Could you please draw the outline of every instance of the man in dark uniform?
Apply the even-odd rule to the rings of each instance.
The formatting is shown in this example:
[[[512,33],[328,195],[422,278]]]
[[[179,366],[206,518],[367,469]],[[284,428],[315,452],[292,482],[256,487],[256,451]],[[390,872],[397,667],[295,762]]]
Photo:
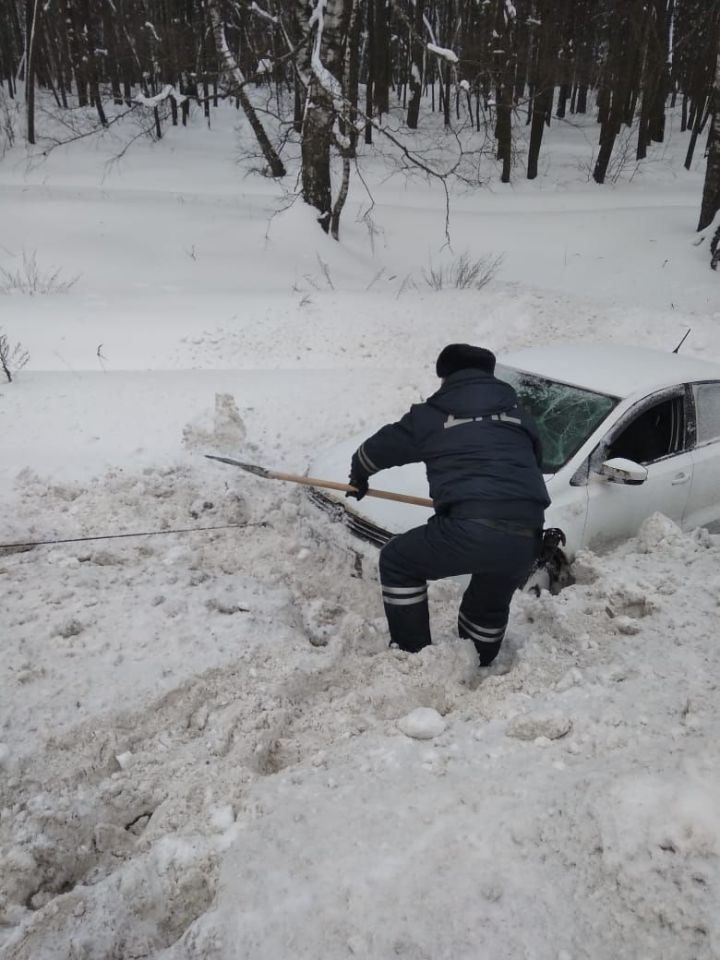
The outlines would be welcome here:
[[[451,344],[441,351],[435,367],[443,385],[424,403],[415,405],[399,422],[385,426],[361,445],[352,458],[350,482],[358,492],[347,494],[361,499],[367,493],[369,477],[381,469],[424,460],[435,514],[428,523],[393,538],[381,551],[379,566],[385,609],[393,645],[414,653],[431,643],[426,581],[467,574],[472,576],[461,602],[458,618],[459,636],[473,640],[483,666],[489,665],[498,654],[505,634],[512,594],[523,585],[541,548],[545,508],[550,504],[541,469],[542,456],[539,438],[533,421],[519,408],[514,388],[494,377],[495,357],[489,350],[464,344]]]

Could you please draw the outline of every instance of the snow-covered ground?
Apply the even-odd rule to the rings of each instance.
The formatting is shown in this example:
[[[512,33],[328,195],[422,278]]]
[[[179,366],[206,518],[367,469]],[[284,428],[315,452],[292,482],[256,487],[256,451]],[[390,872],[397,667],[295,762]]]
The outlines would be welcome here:
[[[637,539],[602,557],[584,554],[576,565],[577,584],[556,597],[520,595],[499,664],[481,676],[469,644],[454,637],[457,584],[430,585],[435,645],[415,657],[389,651],[372,550],[312,506],[302,490],[257,479],[203,459],[211,451],[301,473],[319,449],[393,418],[434,387],[434,358],[444,343],[461,339],[502,350],[561,339],[608,340],[672,349],[691,326],[684,352],[720,360],[720,289],[704,244],[694,246],[703,168],[682,170],[684,140],[676,129],[643,168],[602,189],[587,180],[595,129],[553,128],[549,164],[538,182],[453,191],[448,249],[443,194],[421,181],[392,175],[381,161],[361,160],[376,206],[356,181],[337,244],[323,236],[300,202],[285,210],[281,188],[237,165],[236,116],[228,107],[208,133],[201,120],[155,145],[140,142],[117,164],[121,132],[30,162],[18,147],[0,162],[0,267],[15,273],[25,259],[76,283],[67,291],[34,296],[0,291],[0,330],[29,350],[32,360],[12,384],[0,384],[2,544],[203,527],[223,529],[49,545],[30,550],[0,549],[0,955],[15,960],[161,960],[404,958],[411,960],[708,960],[720,956],[719,624],[720,537],[680,530],[656,515]],[[428,288],[422,272],[463,254],[504,257],[493,282],[481,291]]]

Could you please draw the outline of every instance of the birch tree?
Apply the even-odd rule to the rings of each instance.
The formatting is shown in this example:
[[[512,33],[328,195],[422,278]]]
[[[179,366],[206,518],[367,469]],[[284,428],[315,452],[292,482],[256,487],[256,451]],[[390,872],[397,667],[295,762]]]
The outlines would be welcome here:
[[[228,47],[223,19],[220,12],[218,0],[205,0],[220,64],[223,70],[232,82],[233,92],[237,98],[250,124],[273,177],[284,177],[286,172],[284,165],[268,136],[245,90],[245,78],[233,54]]]
[[[340,134],[338,119],[343,103],[343,88],[341,83],[343,36],[347,0],[313,0],[311,13],[303,24],[310,52],[306,99],[302,130],[302,192],[304,201],[318,210],[318,221],[324,231],[329,232],[332,218],[331,153],[336,134]],[[343,139],[342,146],[350,146]]]

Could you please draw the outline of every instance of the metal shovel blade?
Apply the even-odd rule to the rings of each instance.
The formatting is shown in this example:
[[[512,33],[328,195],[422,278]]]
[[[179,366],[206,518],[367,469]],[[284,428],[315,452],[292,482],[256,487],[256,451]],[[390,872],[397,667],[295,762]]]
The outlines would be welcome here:
[[[234,458],[215,455],[207,455],[206,453],[205,458],[236,466],[248,472],[264,478],[271,478],[271,472],[262,467],[240,461]]]

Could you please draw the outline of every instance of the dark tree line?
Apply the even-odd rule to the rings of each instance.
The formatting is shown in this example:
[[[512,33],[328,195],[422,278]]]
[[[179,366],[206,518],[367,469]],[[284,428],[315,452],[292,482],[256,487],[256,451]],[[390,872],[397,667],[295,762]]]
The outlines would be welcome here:
[[[598,150],[592,177],[600,184],[605,181],[622,131],[636,131],[635,157],[644,160],[651,145],[664,141],[667,105],[681,103],[682,129],[688,131],[686,166],[690,167],[699,139],[709,160],[699,229],[711,222],[720,207],[720,0],[0,0],[0,81],[9,96],[26,98],[28,141],[36,142],[35,91],[42,88],[61,111],[75,106],[95,108],[99,127],[108,125],[109,104],[133,110],[139,103],[153,111],[156,136],[162,136],[162,122],[186,123],[191,101],[200,105],[208,117],[221,99],[230,98],[245,112],[272,177],[286,174],[276,130],[294,130],[301,142],[303,195],[317,210],[321,226],[336,235],[359,136],[368,144],[393,135],[382,119],[391,111],[402,116],[408,130],[423,129],[431,113],[440,114],[445,127],[470,126],[490,132],[504,183],[520,170],[512,133],[520,123],[529,126],[529,145],[524,171],[530,180],[537,176],[545,128],[594,110],[598,124]],[[407,162],[442,177],[414,151],[406,137],[399,146]],[[340,183],[331,183],[332,156],[343,158]],[[267,110],[274,113],[271,137],[267,129]]]

